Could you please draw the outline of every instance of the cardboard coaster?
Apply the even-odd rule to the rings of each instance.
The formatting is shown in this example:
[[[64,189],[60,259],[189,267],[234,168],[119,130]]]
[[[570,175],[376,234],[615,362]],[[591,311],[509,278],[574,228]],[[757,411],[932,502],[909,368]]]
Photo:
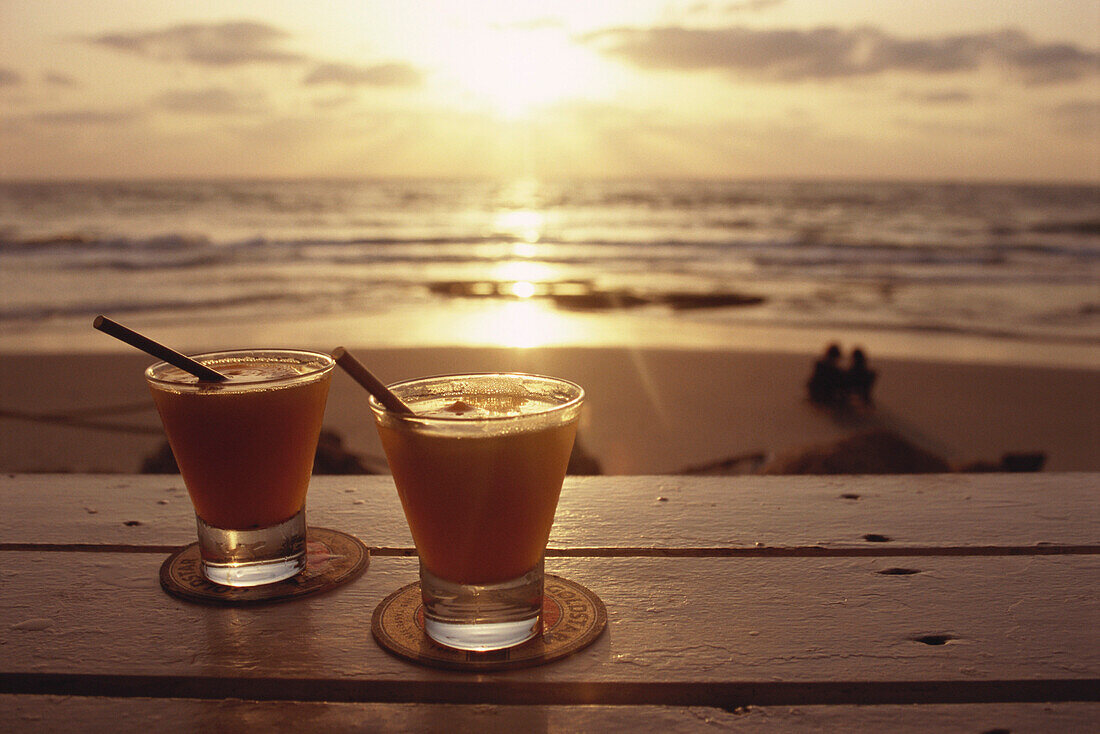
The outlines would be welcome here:
[[[230,587],[211,582],[201,573],[198,543],[187,546],[169,556],[161,566],[160,581],[163,589],[169,594],[187,601],[217,605],[241,605],[287,601],[323,592],[358,578],[369,566],[369,551],[362,542],[350,535],[326,528],[308,527],[307,532],[307,557],[306,568],[294,577],[279,582],[251,587]]]
[[[599,597],[580,584],[548,574],[544,581],[543,634],[521,645],[501,651],[485,652],[466,652],[442,646],[430,639],[424,631],[423,611],[419,581],[398,589],[382,601],[372,614],[372,633],[380,646],[394,654],[414,662],[432,667],[460,670],[487,671],[537,666],[571,655],[592,643],[602,632],[607,622],[606,609]]]

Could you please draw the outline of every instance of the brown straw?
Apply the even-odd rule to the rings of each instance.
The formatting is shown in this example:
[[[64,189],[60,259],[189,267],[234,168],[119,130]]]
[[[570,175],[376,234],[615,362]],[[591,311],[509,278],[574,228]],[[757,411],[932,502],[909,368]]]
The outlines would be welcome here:
[[[404,403],[364,366],[343,347],[338,347],[332,351],[331,355],[339,366],[389,410],[396,413],[413,414],[412,410]]]
[[[93,321],[93,327],[101,331],[143,351],[150,355],[169,363],[193,375],[201,380],[210,381],[226,381],[226,376],[188,357],[146,337],[99,314]]]

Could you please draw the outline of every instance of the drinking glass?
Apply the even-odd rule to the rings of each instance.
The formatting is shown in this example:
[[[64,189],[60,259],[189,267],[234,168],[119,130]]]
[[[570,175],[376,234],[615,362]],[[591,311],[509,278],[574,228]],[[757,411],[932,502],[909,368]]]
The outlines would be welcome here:
[[[401,382],[388,386],[414,413],[390,412],[373,397],[369,403],[419,557],[425,631],[436,642],[456,649],[482,651],[501,649],[517,645],[540,633],[543,601],[543,559],[585,396],[582,387],[562,379],[517,373],[442,375]]]
[[[163,361],[146,369],[145,376],[196,513],[202,572],[212,582],[235,587],[255,586],[287,579],[305,568],[306,552],[305,502],[328,393],[334,361],[326,354],[299,350],[253,349],[206,353],[193,358],[228,377],[225,381],[207,383]]]

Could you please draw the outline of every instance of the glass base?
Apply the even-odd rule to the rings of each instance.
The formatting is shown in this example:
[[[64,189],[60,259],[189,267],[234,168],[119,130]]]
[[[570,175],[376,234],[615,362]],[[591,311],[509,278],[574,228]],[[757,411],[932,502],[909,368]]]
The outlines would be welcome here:
[[[247,587],[278,582],[294,576],[306,567],[306,531],[305,512],[304,508],[294,516],[281,524],[253,530],[234,530],[214,528],[196,515],[202,571],[205,577],[214,583],[236,587]]]
[[[519,578],[495,584],[471,585],[447,581],[430,574],[421,561],[420,576],[424,613],[425,631],[432,640],[444,646],[466,651],[491,651],[517,646],[541,633],[541,617],[543,602],[543,560],[537,566]]]

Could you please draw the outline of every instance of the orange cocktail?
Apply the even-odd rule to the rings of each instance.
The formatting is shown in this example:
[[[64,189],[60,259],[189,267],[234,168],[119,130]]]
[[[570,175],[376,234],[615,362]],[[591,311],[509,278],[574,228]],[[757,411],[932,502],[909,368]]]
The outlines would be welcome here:
[[[464,634],[475,632],[474,627],[506,621],[528,623],[519,642],[531,636],[531,625],[541,610],[542,562],[576,432],[583,396],[582,388],[565,380],[512,373],[444,376],[399,383],[390,387],[413,411],[413,416],[389,412],[373,399],[371,403],[384,449],[421,562],[421,578],[428,632],[438,641],[464,649],[492,649],[517,643],[480,642],[466,647],[461,640],[432,633],[448,623]],[[509,602],[493,605],[486,602],[497,587],[508,587],[522,610]],[[479,611],[464,607],[460,601],[465,593],[478,599]]]
[[[145,375],[198,519],[205,575],[220,583],[246,585],[269,582],[275,559],[291,552],[299,569],[304,562],[304,506],[334,363],[328,355],[294,350],[245,350],[198,355],[197,360],[229,377],[225,382],[204,382],[164,362],[150,367]],[[289,565],[277,573],[290,571]]]

